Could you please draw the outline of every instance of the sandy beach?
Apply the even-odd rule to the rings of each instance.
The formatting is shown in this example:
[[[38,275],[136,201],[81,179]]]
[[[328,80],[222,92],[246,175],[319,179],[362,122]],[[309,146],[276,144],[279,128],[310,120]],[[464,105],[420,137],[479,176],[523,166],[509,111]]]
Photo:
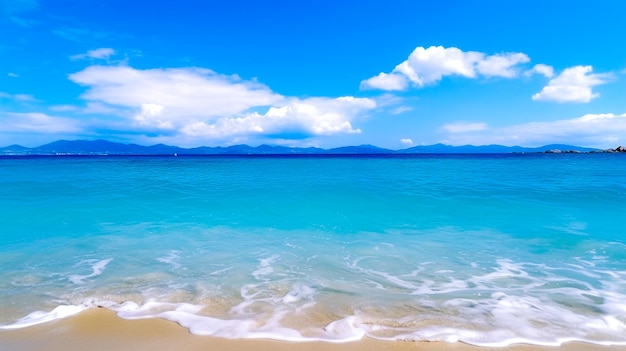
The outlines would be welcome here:
[[[44,350],[51,351],[94,350],[136,351],[173,350],[235,350],[239,351],[250,350],[260,351],[265,350],[290,351],[337,350],[345,351],[390,350],[398,351],[409,350],[452,350],[456,351],[471,350],[503,350],[499,348],[482,348],[460,343],[406,342],[389,342],[366,339],[357,342],[341,343],[331,343],[309,342],[296,343],[267,340],[234,340],[193,335],[185,329],[174,323],[159,319],[125,320],[116,316],[114,312],[104,309],[92,309],[73,317],[23,329],[0,331],[0,350],[13,351],[25,351]],[[523,345],[513,345],[503,349],[513,351],[536,350],[626,350],[626,347],[609,347],[580,343],[568,343],[558,348]]]

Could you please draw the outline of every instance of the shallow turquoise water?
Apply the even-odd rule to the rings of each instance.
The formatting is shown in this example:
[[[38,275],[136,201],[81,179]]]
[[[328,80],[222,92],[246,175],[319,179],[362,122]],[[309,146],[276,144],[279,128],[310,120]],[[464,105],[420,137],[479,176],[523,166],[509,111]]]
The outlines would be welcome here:
[[[619,178],[626,173],[626,158],[619,154],[529,155],[470,155],[350,157],[66,157],[0,158],[0,329],[24,327],[98,306],[110,308],[124,318],[164,318],[178,322],[195,333],[237,338],[266,337],[288,340],[348,341],[367,336],[384,339],[461,341],[479,345],[499,346],[517,342],[553,345],[572,340],[609,344],[626,344],[626,184]]]

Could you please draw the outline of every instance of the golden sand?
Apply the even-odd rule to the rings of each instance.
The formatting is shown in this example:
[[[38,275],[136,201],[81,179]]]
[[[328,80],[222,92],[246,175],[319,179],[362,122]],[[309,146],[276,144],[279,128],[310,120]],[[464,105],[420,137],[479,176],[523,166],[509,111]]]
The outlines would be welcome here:
[[[81,351],[85,350],[96,351],[170,351],[174,350],[197,351],[215,350],[254,351],[314,351],[318,350],[341,351],[364,351],[369,350],[386,351],[430,350],[439,351],[448,350],[452,351],[503,350],[496,348],[482,348],[459,343],[403,342],[388,342],[366,339],[357,342],[341,343],[304,342],[295,343],[266,340],[235,340],[193,335],[183,328],[174,323],[159,319],[125,320],[117,317],[114,312],[104,309],[92,309],[73,317],[23,329],[0,331],[0,351],[32,351],[36,350],[55,351]],[[581,343],[571,343],[557,348],[550,348],[522,345],[514,345],[503,349],[512,351],[551,350],[626,350],[626,347],[606,347]]]

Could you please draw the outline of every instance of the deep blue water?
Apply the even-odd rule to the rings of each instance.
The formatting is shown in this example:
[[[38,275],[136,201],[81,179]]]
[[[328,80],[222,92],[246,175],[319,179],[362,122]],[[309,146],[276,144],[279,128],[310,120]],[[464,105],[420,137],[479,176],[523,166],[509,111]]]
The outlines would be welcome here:
[[[499,155],[122,157],[0,157],[0,324],[0,328],[24,327],[98,306],[110,308],[124,318],[167,318],[187,327],[194,333],[238,338],[265,337],[287,340],[352,340],[367,336],[382,339],[463,341],[472,344],[497,346],[520,342],[549,345],[575,340],[606,344],[626,344],[626,205],[626,157],[618,154],[509,154]]]

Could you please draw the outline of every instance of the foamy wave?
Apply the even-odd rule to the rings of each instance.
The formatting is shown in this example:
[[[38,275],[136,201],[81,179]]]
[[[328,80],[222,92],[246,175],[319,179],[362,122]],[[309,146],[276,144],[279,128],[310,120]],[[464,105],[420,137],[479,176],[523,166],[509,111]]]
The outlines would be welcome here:
[[[101,260],[100,261],[96,260],[88,260],[80,262],[77,266],[85,264],[91,264],[92,273],[87,275],[71,275],[67,278],[73,283],[76,284],[80,284],[84,283],[84,280],[90,278],[101,275],[104,270],[109,263],[114,259],[109,257],[109,259]]]
[[[121,318],[130,319],[162,318],[177,323],[186,328],[193,334],[236,339],[252,339],[261,338],[295,342],[306,341],[346,342],[360,340],[365,334],[365,330],[356,326],[354,322],[355,317],[348,317],[341,320],[331,322],[325,328],[320,328],[317,336],[305,336],[298,330],[284,326],[279,322],[285,314],[279,314],[268,320],[264,321],[254,318],[245,318],[223,319],[198,314],[204,307],[183,303],[179,304],[150,302],[143,305],[132,303],[126,303],[110,308],[118,313]]]
[[[313,331],[309,327],[305,335],[301,330],[283,325],[280,320],[287,314],[282,313],[263,321],[254,317],[226,319],[203,315],[204,306],[184,303],[172,303],[152,301],[140,305],[133,302],[118,304],[108,301],[87,300],[81,305],[61,305],[49,312],[34,312],[10,325],[0,326],[0,330],[18,329],[69,317],[91,308],[104,307],[116,312],[121,319],[139,319],[160,318],[174,322],[189,330],[192,334],[237,339],[250,339],[261,338],[295,342],[313,341],[334,342],[347,342],[360,340],[365,336],[375,339],[389,341],[424,341],[461,342],[484,347],[502,347],[521,343],[544,346],[559,346],[567,342],[582,342],[600,345],[626,345],[624,323],[616,318],[609,316],[592,319],[581,317],[564,316],[571,325],[569,336],[561,336],[548,326],[533,325],[532,319],[522,324],[517,318],[522,309],[528,310],[529,306],[519,301],[512,301],[505,294],[494,294],[493,298],[509,308],[500,311],[504,324],[490,330],[482,330],[433,324],[412,331],[406,321],[398,320],[392,323],[388,320],[380,320],[378,324],[375,319],[359,313],[335,320]],[[476,319],[466,319],[458,324],[475,326]],[[604,338],[589,338],[594,332]],[[394,335],[380,336],[390,332]],[[475,315],[483,313],[479,309]],[[550,311],[556,313],[562,311]]]
[[[289,341],[316,341],[339,342],[358,340],[366,336],[374,339],[395,340],[460,342],[487,347],[501,347],[518,343],[552,346],[575,341],[606,345],[626,345],[626,271],[609,269],[577,258],[568,265],[551,266],[547,264],[498,259],[489,266],[469,267],[463,272],[458,266],[442,267],[428,262],[398,269],[396,265],[400,263],[371,258],[346,258],[341,278],[329,279],[302,268],[296,270],[286,256],[264,254],[247,267],[246,279],[236,280],[243,285],[205,289],[202,284],[170,284],[160,290],[147,289],[136,297],[116,295],[110,291],[90,290],[85,294],[95,297],[71,306],[72,299],[61,300],[69,303],[46,312],[35,312],[1,329],[16,329],[63,318],[97,306],[109,308],[125,319],[160,318],[175,322],[196,334],[230,338],[267,338]],[[102,273],[110,260],[81,262],[91,266],[92,274],[77,277],[75,284]],[[86,291],[85,286],[78,286],[76,291]]]
[[[48,312],[40,311],[33,312],[12,324],[6,325],[0,325],[0,330],[18,329],[32,326],[64,318],[75,315],[83,311],[87,310],[90,306],[82,305],[61,305]]]

